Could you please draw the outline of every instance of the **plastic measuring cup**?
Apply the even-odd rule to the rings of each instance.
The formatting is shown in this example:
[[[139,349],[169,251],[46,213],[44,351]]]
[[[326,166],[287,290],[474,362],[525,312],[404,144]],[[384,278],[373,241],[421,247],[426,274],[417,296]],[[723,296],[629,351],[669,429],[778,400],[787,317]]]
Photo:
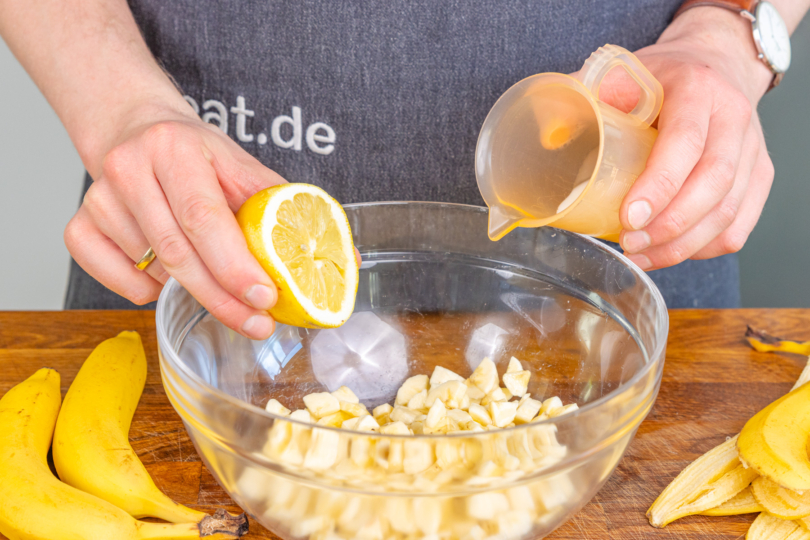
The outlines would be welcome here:
[[[489,113],[480,132],[476,150],[476,175],[479,189],[490,210],[488,232],[491,240],[498,240],[516,227],[536,227],[548,225],[617,242],[622,228],[619,219],[619,207],[625,195],[645,166],[658,132],[651,125],[659,114],[663,99],[663,90],[660,84],[632,53],[616,45],[605,45],[593,53],[586,61],[577,78],[559,73],[537,74],[518,82],[502,95]],[[599,100],[599,87],[606,74],[615,67],[623,67],[642,89],[639,100],[632,112],[624,113]]]

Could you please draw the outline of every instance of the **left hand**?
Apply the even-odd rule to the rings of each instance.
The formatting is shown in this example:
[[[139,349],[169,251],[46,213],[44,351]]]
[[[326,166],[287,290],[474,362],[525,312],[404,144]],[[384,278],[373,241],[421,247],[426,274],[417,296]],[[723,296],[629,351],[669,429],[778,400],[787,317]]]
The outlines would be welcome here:
[[[658,42],[635,53],[663,86],[665,98],[658,122],[659,134],[644,171],[625,197],[620,210],[622,224],[621,245],[632,261],[645,270],[668,267],[689,259],[704,259],[740,251],[760,216],[774,178],[774,169],[766,149],[756,106],[771,81],[772,73],[756,57],[749,23],[737,15],[718,8],[702,7],[690,10],[677,19],[662,35]],[[620,70],[612,70],[602,87],[600,98],[624,110],[632,108],[639,93],[631,79]]]

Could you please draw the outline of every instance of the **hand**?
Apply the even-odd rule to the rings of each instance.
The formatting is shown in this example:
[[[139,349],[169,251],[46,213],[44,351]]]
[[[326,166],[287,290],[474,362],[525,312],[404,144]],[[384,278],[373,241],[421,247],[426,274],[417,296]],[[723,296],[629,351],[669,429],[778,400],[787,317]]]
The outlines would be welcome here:
[[[249,251],[234,214],[247,198],[264,188],[285,182],[280,176],[264,166],[214,126],[204,123],[189,109],[188,115],[172,110],[148,113],[154,120],[129,126],[105,155],[102,165],[80,208],[65,230],[65,242],[74,259],[91,275],[107,287],[137,304],[154,301],[170,275],[176,278],[202,305],[227,326],[252,339],[267,339],[274,329],[274,321],[266,312],[277,300],[276,286]],[[142,273],[133,264],[144,255],[150,245],[158,257]]]
[[[620,210],[622,224],[621,245],[632,261],[645,270],[668,267],[689,259],[704,259],[740,251],[758,220],[773,181],[774,169],[767,152],[756,108],[772,77],[770,70],[757,60],[748,22],[737,15],[718,8],[704,7],[690,10],[674,22],[656,44],[637,51],[636,55],[662,84],[665,98],[658,122],[659,135],[643,172],[626,196]],[[626,110],[632,108],[638,95],[638,88],[622,70],[613,70],[603,87],[600,97]]]

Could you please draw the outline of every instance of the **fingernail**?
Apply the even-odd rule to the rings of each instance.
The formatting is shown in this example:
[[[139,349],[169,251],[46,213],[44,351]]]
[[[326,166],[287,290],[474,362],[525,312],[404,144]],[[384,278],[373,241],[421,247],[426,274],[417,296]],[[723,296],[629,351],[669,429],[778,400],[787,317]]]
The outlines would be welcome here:
[[[628,256],[628,259],[636,265],[643,270],[650,269],[652,265],[648,257],[644,255],[637,254]]]
[[[651,206],[647,201],[641,200],[640,201],[636,201],[630,204],[628,211],[628,220],[632,229],[637,230],[643,228],[647,224],[652,212]]]
[[[622,246],[626,253],[637,253],[649,247],[651,243],[651,239],[648,233],[643,230],[636,231],[626,232],[625,233],[622,240]]]
[[[253,307],[257,309],[264,310],[270,309],[274,304],[276,300],[276,293],[268,286],[257,284],[249,288],[245,294],[246,301]]]
[[[272,334],[273,328],[273,321],[270,316],[258,314],[251,317],[245,321],[241,328],[243,333],[252,339],[257,340],[267,339]]]

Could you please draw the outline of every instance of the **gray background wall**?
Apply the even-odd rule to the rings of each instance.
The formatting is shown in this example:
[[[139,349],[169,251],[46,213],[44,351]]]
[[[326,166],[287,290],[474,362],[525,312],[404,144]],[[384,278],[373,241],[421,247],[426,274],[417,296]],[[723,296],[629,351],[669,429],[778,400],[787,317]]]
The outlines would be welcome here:
[[[26,310],[60,309],[63,301],[69,257],[62,240],[62,231],[77,207],[83,170],[81,163],[57,117],[4,44],[0,41],[0,210],[0,310]],[[776,180],[761,220],[740,255],[744,306],[756,307],[810,307],[810,119],[810,20],[809,16],[793,36],[794,63],[785,83],[761,102],[760,111],[768,145],[776,167]]]

